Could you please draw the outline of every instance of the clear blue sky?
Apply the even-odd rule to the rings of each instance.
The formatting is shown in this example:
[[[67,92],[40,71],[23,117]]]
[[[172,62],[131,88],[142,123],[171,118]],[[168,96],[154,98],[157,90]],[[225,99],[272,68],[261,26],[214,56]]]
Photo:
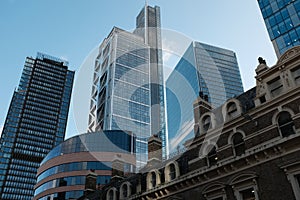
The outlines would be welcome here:
[[[1,78],[0,91],[1,95],[0,102],[0,126],[3,126],[13,91],[18,85],[26,55],[34,57],[38,51],[66,59],[70,62],[70,69],[78,71],[82,63],[91,50],[97,46],[108,34],[114,25],[127,30],[132,30],[135,26],[135,18],[145,3],[143,0],[90,0],[86,1],[80,0],[0,0],[0,54]],[[257,59],[260,55],[265,58],[269,66],[274,65],[277,59],[270,41],[256,0],[211,0],[207,1],[195,0],[149,0],[150,5],[157,5],[161,7],[161,15],[162,27],[180,32],[193,40],[233,50],[237,53],[238,60],[245,90],[255,87],[254,71],[257,65]],[[68,124],[67,137],[73,136],[76,132],[73,114],[73,107],[72,105]]]

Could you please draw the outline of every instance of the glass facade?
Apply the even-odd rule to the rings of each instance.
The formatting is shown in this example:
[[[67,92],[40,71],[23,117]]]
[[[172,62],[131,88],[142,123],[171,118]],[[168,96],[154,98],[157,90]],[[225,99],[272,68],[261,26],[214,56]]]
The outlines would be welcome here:
[[[160,11],[159,7],[155,7],[145,6],[139,14],[136,20],[136,28],[133,33],[127,32],[118,28],[114,28],[106,39],[102,43],[99,49],[99,53],[95,62],[95,68],[92,89],[88,131],[109,130],[119,129],[131,131],[136,134],[137,138],[136,146],[137,160],[137,169],[146,164],[147,158],[147,143],[148,137],[152,134],[157,134],[162,138],[163,144],[163,155],[166,151],[166,134],[164,104],[164,92],[160,26]]]
[[[243,87],[240,74],[236,56],[234,52],[228,50],[197,42],[192,42],[166,81],[167,119],[168,125],[169,151],[173,152],[187,140],[194,136],[193,130],[194,126],[193,103],[199,95],[199,91],[203,93],[203,96],[207,96],[208,101],[215,107],[222,105],[228,98],[231,98],[243,92]]]
[[[66,61],[50,56],[44,54],[38,53],[36,59],[27,57],[25,63],[19,86],[13,95],[1,137],[0,160],[0,199],[6,200],[21,199],[28,200],[33,198],[33,188],[36,182],[36,174],[39,164],[51,149],[62,142],[64,138],[74,75],[74,72],[68,70],[68,64]]]
[[[136,19],[136,28],[134,33],[140,36],[144,39],[145,43],[149,45],[150,51],[150,77],[151,85],[150,83],[151,97],[151,135],[157,134],[162,140],[162,145],[163,157],[165,157],[167,153],[166,129],[165,122],[165,110],[164,87],[163,64],[162,53],[161,30],[160,8],[158,6],[152,7],[146,5],[139,14]]]
[[[97,185],[103,185],[109,182],[111,177],[112,161],[114,158],[114,154],[111,154],[111,161],[103,160],[105,153],[128,154],[134,157],[135,149],[135,138],[131,133],[118,130],[107,131],[88,133],[72,137],[62,143],[51,150],[41,163],[37,176],[37,182],[34,193],[34,200],[37,199],[41,200],[45,199],[50,200],[60,199],[63,200],[71,198],[76,199],[83,195],[87,171],[92,170],[96,170],[97,174]],[[130,162],[125,160],[124,168],[124,172],[130,172],[134,165]],[[85,156],[79,156],[80,153],[87,153],[93,156],[93,160],[91,160]],[[74,156],[78,159],[74,162],[66,161],[72,157],[74,161]],[[81,186],[82,190],[78,190],[76,186]],[[69,186],[71,187],[64,188],[64,187]],[[77,175],[72,175],[74,173]]]
[[[93,90],[96,94],[92,95],[91,108],[89,118],[89,131],[108,130],[124,130],[133,132],[136,136],[137,168],[147,161],[147,139],[151,133],[151,125],[150,121],[151,117],[151,100],[150,89],[149,50],[148,46],[144,44],[143,40],[139,37],[133,34],[117,28],[114,28],[109,38],[102,43],[96,63]]]
[[[285,51],[294,46],[300,45],[300,0],[257,0],[268,31],[271,40],[275,49],[275,51],[278,57],[284,53]]]

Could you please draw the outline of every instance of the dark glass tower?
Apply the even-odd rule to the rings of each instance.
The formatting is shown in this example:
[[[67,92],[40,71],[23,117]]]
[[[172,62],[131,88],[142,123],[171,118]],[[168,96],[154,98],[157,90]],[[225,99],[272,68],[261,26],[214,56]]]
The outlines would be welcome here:
[[[43,54],[38,53],[36,59],[27,56],[19,85],[19,87],[14,92],[5,122],[1,138],[0,157],[0,199],[5,200],[21,199],[24,200],[31,200],[34,193],[33,189],[36,182],[36,175],[39,165],[42,160],[52,148],[61,143],[64,139],[69,107],[74,75],[74,72],[68,70],[68,64],[66,61]]]
[[[300,45],[300,0],[257,0],[260,8],[271,40],[275,50],[277,57],[283,54],[285,51],[294,46]]]
[[[232,51],[198,42],[192,42],[166,81],[166,96],[167,108],[168,140],[169,152],[173,152],[186,141],[194,136],[194,126],[193,103],[199,95],[200,93],[215,108],[223,104],[226,100],[242,93],[243,89],[240,73],[237,61],[236,54]]]

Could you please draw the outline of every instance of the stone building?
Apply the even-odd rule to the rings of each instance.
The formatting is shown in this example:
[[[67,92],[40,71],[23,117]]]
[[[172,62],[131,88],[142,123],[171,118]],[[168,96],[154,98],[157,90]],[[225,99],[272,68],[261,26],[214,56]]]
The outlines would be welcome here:
[[[100,199],[112,200],[131,199],[164,199],[173,200],[178,199],[223,200],[300,200],[300,46],[291,49],[281,56],[275,66],[269,68],[263,59],[259,57],[259,64],[256,70],[256,86],[235,98],[230,99],[223,105],[214,109],[200,96],[194,103],[195,127],[195,137],[186,144],[187,151],[168,160],[161,160],[161,152],[157,147],[162,146],[158,138],[153,136],[148,140],[154,152],[149,152],[149,160],[147,165],[137,174],[130,177],[123,177],[119,176],[103,188]]]

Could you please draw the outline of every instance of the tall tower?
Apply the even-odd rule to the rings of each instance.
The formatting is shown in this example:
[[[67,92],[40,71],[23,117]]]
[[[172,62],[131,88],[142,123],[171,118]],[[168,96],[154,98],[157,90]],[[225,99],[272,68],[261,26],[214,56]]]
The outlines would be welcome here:
[[[267,29],[272,43],[274,47],[276,54],[278,58],[287,50],[294,46],[300,45],[300,0],[257,0]]]
[[[233,51],[198,42],[192,42],[166,81],[166,97],[168,125],[169,151],[173,152],[186,141],[194,136],[194,126],[193,103],[199,95],[203,96],[215,108],[223,104],[228,99],[243,93],[243,87],[237,60],[236,55]]]
[[[150,49],[150,63],[151,85],[150,83],[151,89],[151,135],[158,135],[162,140],[163,156],[167,155],[166,138],[165,115],[165,110],[164,89],[163,66],[162,52],[161,31],[161,26],[160,9],[158,6],[152,7],[147,5],[147,2],[145,7],[141,10],[136,19],[136,29],[134,32],[144,38],[144,42],[149,45]]]
[[[36,58],[27,57],[25,63],[18,89],[14,93],[11,101],[1,137],[0,156],[0,199],[5,200],[19,199],[26,200],[31,200],[34,193],[33,189],[36,182],[36,176],[37,170],[42,160],[52,148],[61,143],[64,139],[74,75],[74,72],[68,70],[68,64],[66,61],[43,54],[38,53]]]
[[[104,130],[119,130],[130,131],[136,135],[136,156],[138,169],[146,164],[148,155],[147,146],[147,142],[149,137],[154,134],[159,135],[165,143],[164,97],[163,76],[160,28],[160,15],[158,7],[153,8],[146,5],[139,14],[137,18],[137,27],[133,33],[114,27],[106,39],[101,43],[95,63],[88,128],[89,132]]]

